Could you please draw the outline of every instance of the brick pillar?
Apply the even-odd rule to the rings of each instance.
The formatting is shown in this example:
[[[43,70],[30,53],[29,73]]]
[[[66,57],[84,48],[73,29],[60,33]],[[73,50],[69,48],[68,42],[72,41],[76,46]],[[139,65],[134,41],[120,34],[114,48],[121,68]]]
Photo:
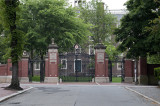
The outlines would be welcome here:
[[[22,82],[29,82],[28,73],[28,61],[29,57],[24,51],[22,58],[19,62],[18,67],[19,65],[19,71],[18,69],[19,73],[19,81]]]
[[[107,78],[108,76],[108,66],[109,60],[107,58],[105,61],[105,72]]]
[[[106,47],[102,44],[98,44],[94,47],[95,49],[95,82],[102,83],[104,83],[109,82],[109,78],[106,72],[108,67],[106,67],[105,55],[105,51]]]
[[[49,45],[48,54],[48,60],[46,57],[45,62],[46,63],[45,66],[46,66],[45,69],[46,69],[45,72],[45,81],[43,82],[50,83],[57,83],[58,81],[58,47],[55,43],[54,45],[54,41],[52,38],[52,44]]]
[[[125,59],[124,67],[125,77],[124,82],[128,83],[132,83],[134,79],[133,80],[134,66],[133,61],[129,59]]]
[[[148,80],[147,69],[147,62],[146,58],[141,58],[140,56],[138,63],[138,83],[143,85],[147,85],[148,84]]]

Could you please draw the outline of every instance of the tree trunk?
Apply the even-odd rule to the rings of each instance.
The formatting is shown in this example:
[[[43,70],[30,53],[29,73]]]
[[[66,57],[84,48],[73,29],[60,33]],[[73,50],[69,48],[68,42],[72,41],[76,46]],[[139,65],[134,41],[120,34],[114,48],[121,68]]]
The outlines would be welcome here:
[[[17,27],[16,26],[16,11],[9,12],[7,11],[11,11],[8,9],[15,9],[17,7],[16,2],[17,4],[17,0],[5,0],[6,9],[6,13],[8,17],[7,16],[7,20],[11,20],[7,22],[12,22],[12,24],[9,23],[9,25],[11,36],[11,46],[10,44],[11,50],[12,66],[12,77],[11,84],[5,89],[9,88],[10,89],[22,90],[22,87],[21,89],[18,77],[18,56],[16,46],[17,48],[18,42],[18,37],[17,37],[18,35],[16,31]]]
[[[18,62],[14,62],[13,64],[12,62],[12,78],[11,83],[7,88],[11,89],[22,90],[22,87],[21,89],[18,77]]]

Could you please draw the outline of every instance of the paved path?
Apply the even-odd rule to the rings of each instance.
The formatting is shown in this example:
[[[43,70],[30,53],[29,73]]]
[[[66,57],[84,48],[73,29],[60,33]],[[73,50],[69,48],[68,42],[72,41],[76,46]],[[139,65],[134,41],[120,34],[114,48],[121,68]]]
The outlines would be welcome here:
[[[29,85],[34,87],[33,89],[15,97],[4,102],[0,103],[0,106],[160,106],[153,102],[142,97],[135,93],[128,90],[123,86],[119,85],[111,85],[91,84],[89,85],[85,84],[85,85],[78,83],[80,84],[70,84],[65,83],[63,84],[58,85],[52,84],[30,84],[32,85]],[[129,87],[131,87],[130,84]]]

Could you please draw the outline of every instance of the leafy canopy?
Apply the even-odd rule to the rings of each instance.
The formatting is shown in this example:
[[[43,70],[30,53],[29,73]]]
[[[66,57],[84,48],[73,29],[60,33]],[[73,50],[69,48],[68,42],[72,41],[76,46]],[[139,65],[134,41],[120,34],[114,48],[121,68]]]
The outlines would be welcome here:
[[[26,0],[21,5],[22,10],[22,14],[21,23],[22,21],[21,29],[26,33],[27,37],[27,42],[26,49],[30,50],[33,49],[40,53],[45,54],[47,50],[48,45],[51,43],[51,38],[54,38],[55,42],[59,47],[59,51],[61,52],[66,51],[70,48],[76,43],[83,43],[89,33],[88,29],[90,25],[85,24],[81,19],[77,17],[77,15],[75,11],[72,7],[69,7],[65,0]]]
[[[102,42],[99,40],[102,40],[103,44],[109,37],[110,36],[111,36],[115,27],[116,19],[113,15],[107,12],[107,6],[105,6],[105,4],[100,0],[92,0],[88,2],[87,2],[79,7],[77,10],[78,11],[80,11],[80,15],[79,17],[85,21],[87,23],[92,24],[92,29],[90,30],[92,34],[92,37],[94,41],[94,44]]]
[[[123,52],[127,52],[127,57],[130,58],[135,58],[140,56],[145,57],[146,57],[148,53],[154,54],[158,52],[156,51],[155,53],[153,49],[151,48],[153,48],[152,44],[153,45],[155,41],[153,38],[151,42],[149,37],[154,38],[150,36],[150,31],[145,29],[147,28],[145,27],[149,27],[153,25],[154,24],[150,21],[158,17],[158,15],[156,11],[159,6],[159,3],[158,3],[153,0],[129,0],[126,4],[127,8],[129,12],[122,18],[121,22],[121,26],[115,31],[116,37],[116,41],[121,43],[117,49]],[[155,44],[154,50],[156,46],[157,47]]]

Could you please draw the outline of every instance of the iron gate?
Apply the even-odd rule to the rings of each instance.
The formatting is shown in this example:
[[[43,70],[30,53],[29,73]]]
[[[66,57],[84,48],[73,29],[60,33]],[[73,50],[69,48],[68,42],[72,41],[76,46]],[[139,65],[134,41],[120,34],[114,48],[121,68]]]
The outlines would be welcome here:
[[[124,82],[125,75],[124,70],[124,59],[120,60],[112,61],[109,60],[108,66],[109,74],[108,72],[109,76],[108,74],[110,82],[112,82],[112,77],[121,77],[121,82]],[[120,74],[115,73],[117,74],[115,74],[113,71],[116,70],[117,72],[118,69],[119,67]],[[117,67],[116,68],[113,70],[113,67]],[[114,74],[113,75],[113,73],[114,73]]]
[[[29,82],[32,82],[33,73],[34,69],[34,63],[39,63],[40,65],[40,82],[44,82],[45,70],[45,62],[46,61],[42,60],[36,58],[34,59],[29,59],[28,64],[28,70]]]
[[[85,52],[76,54],[75,52],[67,52],[69,53],[60,54],[59,57],[59,78],[62,79],[63,82],[91,82],[92,80],[95,76],[95,57],[92,53],[92,55],[90,55],[86,53]]]

